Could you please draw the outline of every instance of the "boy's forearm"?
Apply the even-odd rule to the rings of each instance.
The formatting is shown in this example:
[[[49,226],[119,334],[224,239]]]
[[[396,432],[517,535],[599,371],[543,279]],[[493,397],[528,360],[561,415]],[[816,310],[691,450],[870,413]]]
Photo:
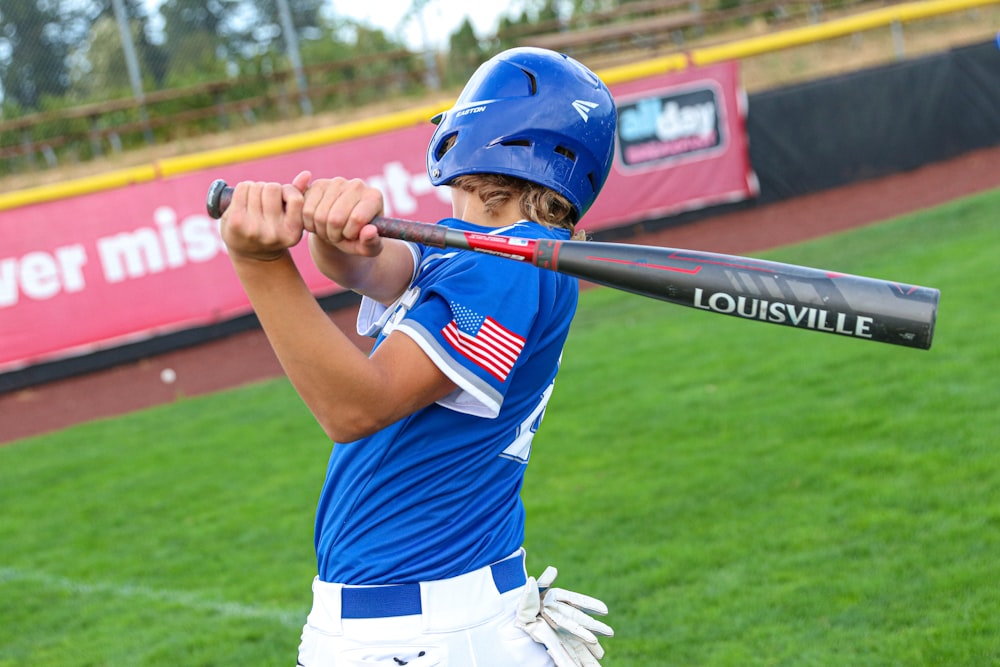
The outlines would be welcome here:
[[[404,244],[390,239],[383,240],[384,247],[382,253],[375,257],[370,257],[348,254],[326,243],[311,235],[309,239],[310,253],[315,264],[322,274],[341,286],[385,304],[393,303],[408,287],[413,275],[412,256]]]
[[[365,383],[367,356],[340,331],[319,305],[302,279],[289,254],[270,262],[234,258],[233,264],[272,347],[292,384],[321,424],[326,425],[326,416],[336,413],[335,407],[343,408]],[[330,378],[338,378],[338,382],[331,382]]]
[[[232,263],[273,349],[290,381],[317,421],[333,441],[349,442],[371,434],[454,391],[455,386],[420,350],[416,343],[404,335],[388,338],[372,356],[353,343],[320,306],[302,278],[290,254],[286,252],[272,261],[231,256]]]

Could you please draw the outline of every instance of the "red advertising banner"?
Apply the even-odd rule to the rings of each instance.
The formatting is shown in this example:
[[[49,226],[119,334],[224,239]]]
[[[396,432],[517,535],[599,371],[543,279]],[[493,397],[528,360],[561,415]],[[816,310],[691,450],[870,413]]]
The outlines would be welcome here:
[[[612,87],[619,113],[617,152],[611,174],[605,189],[582,223],[590,231],[753,197],[759,192],[750,164],[745,126],[746,97],[739,83],[738,63],[729,62],[636,80]]]
[[[387,215],[436,222],[452,212],[447,188],[432,188],[424,169],[424,154],[434,126],[427,124],[99,192],[0,211],[0,373],[230,319],[250,312],[249,304],[231,268],[215,222],[205,214],[205,192],[214,178],[287,182],[305,168],[317,177],[335,175],[361,178],[384,191]],[[604,192],[582,224],[591,231],[756,194],[748,161],[736,64],[727,64],[632,82],[612,88],[620,108],[619,152]],[[341,290],[313,269],[304,242],[293,253],[311,289],[320,297]]]

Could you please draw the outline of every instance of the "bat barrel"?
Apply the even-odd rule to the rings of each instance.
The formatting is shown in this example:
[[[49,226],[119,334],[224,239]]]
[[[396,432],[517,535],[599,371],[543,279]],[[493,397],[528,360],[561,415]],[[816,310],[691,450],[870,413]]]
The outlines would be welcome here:
[[[704,311],[752,320],[921,349],[930,349],[940,294],[937,289],[907,285],[878,279],[829,272],[812,268],[735,256],[617,243],[564,243],[558,247],[538,252],[547,259],[542,266],[592,282]]]

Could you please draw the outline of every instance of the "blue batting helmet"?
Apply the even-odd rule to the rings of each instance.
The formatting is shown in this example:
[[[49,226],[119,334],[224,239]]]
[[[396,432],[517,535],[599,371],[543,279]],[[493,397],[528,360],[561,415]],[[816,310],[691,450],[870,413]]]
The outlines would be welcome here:
[[[480,173],[492,173],[512,176],[543,185],[562,195],[574,206],[577,220],[590,208],[605,182],[613,160],[617,113],[613,98],[607,87],[591,70],[568,56],[540,48],[522,47],[504,51],[482,64],[469,81],[453,107],[432,119],[438,126],[430,141],[426,158],[428,174],[434,185],[446,184],[458,176]],[[446,147],[453,137],[453,146]]]

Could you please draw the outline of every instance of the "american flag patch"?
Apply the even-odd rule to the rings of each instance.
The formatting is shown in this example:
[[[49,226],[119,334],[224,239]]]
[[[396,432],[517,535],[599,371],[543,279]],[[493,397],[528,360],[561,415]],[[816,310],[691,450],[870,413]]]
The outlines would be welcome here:
[[[441,331],[445,339],[455,350],[502,382],[504,382],[512,369],[525,343],[525,339],[505,328],[491,318],[483,316],[452,301],[451,306],[453,318]]]

